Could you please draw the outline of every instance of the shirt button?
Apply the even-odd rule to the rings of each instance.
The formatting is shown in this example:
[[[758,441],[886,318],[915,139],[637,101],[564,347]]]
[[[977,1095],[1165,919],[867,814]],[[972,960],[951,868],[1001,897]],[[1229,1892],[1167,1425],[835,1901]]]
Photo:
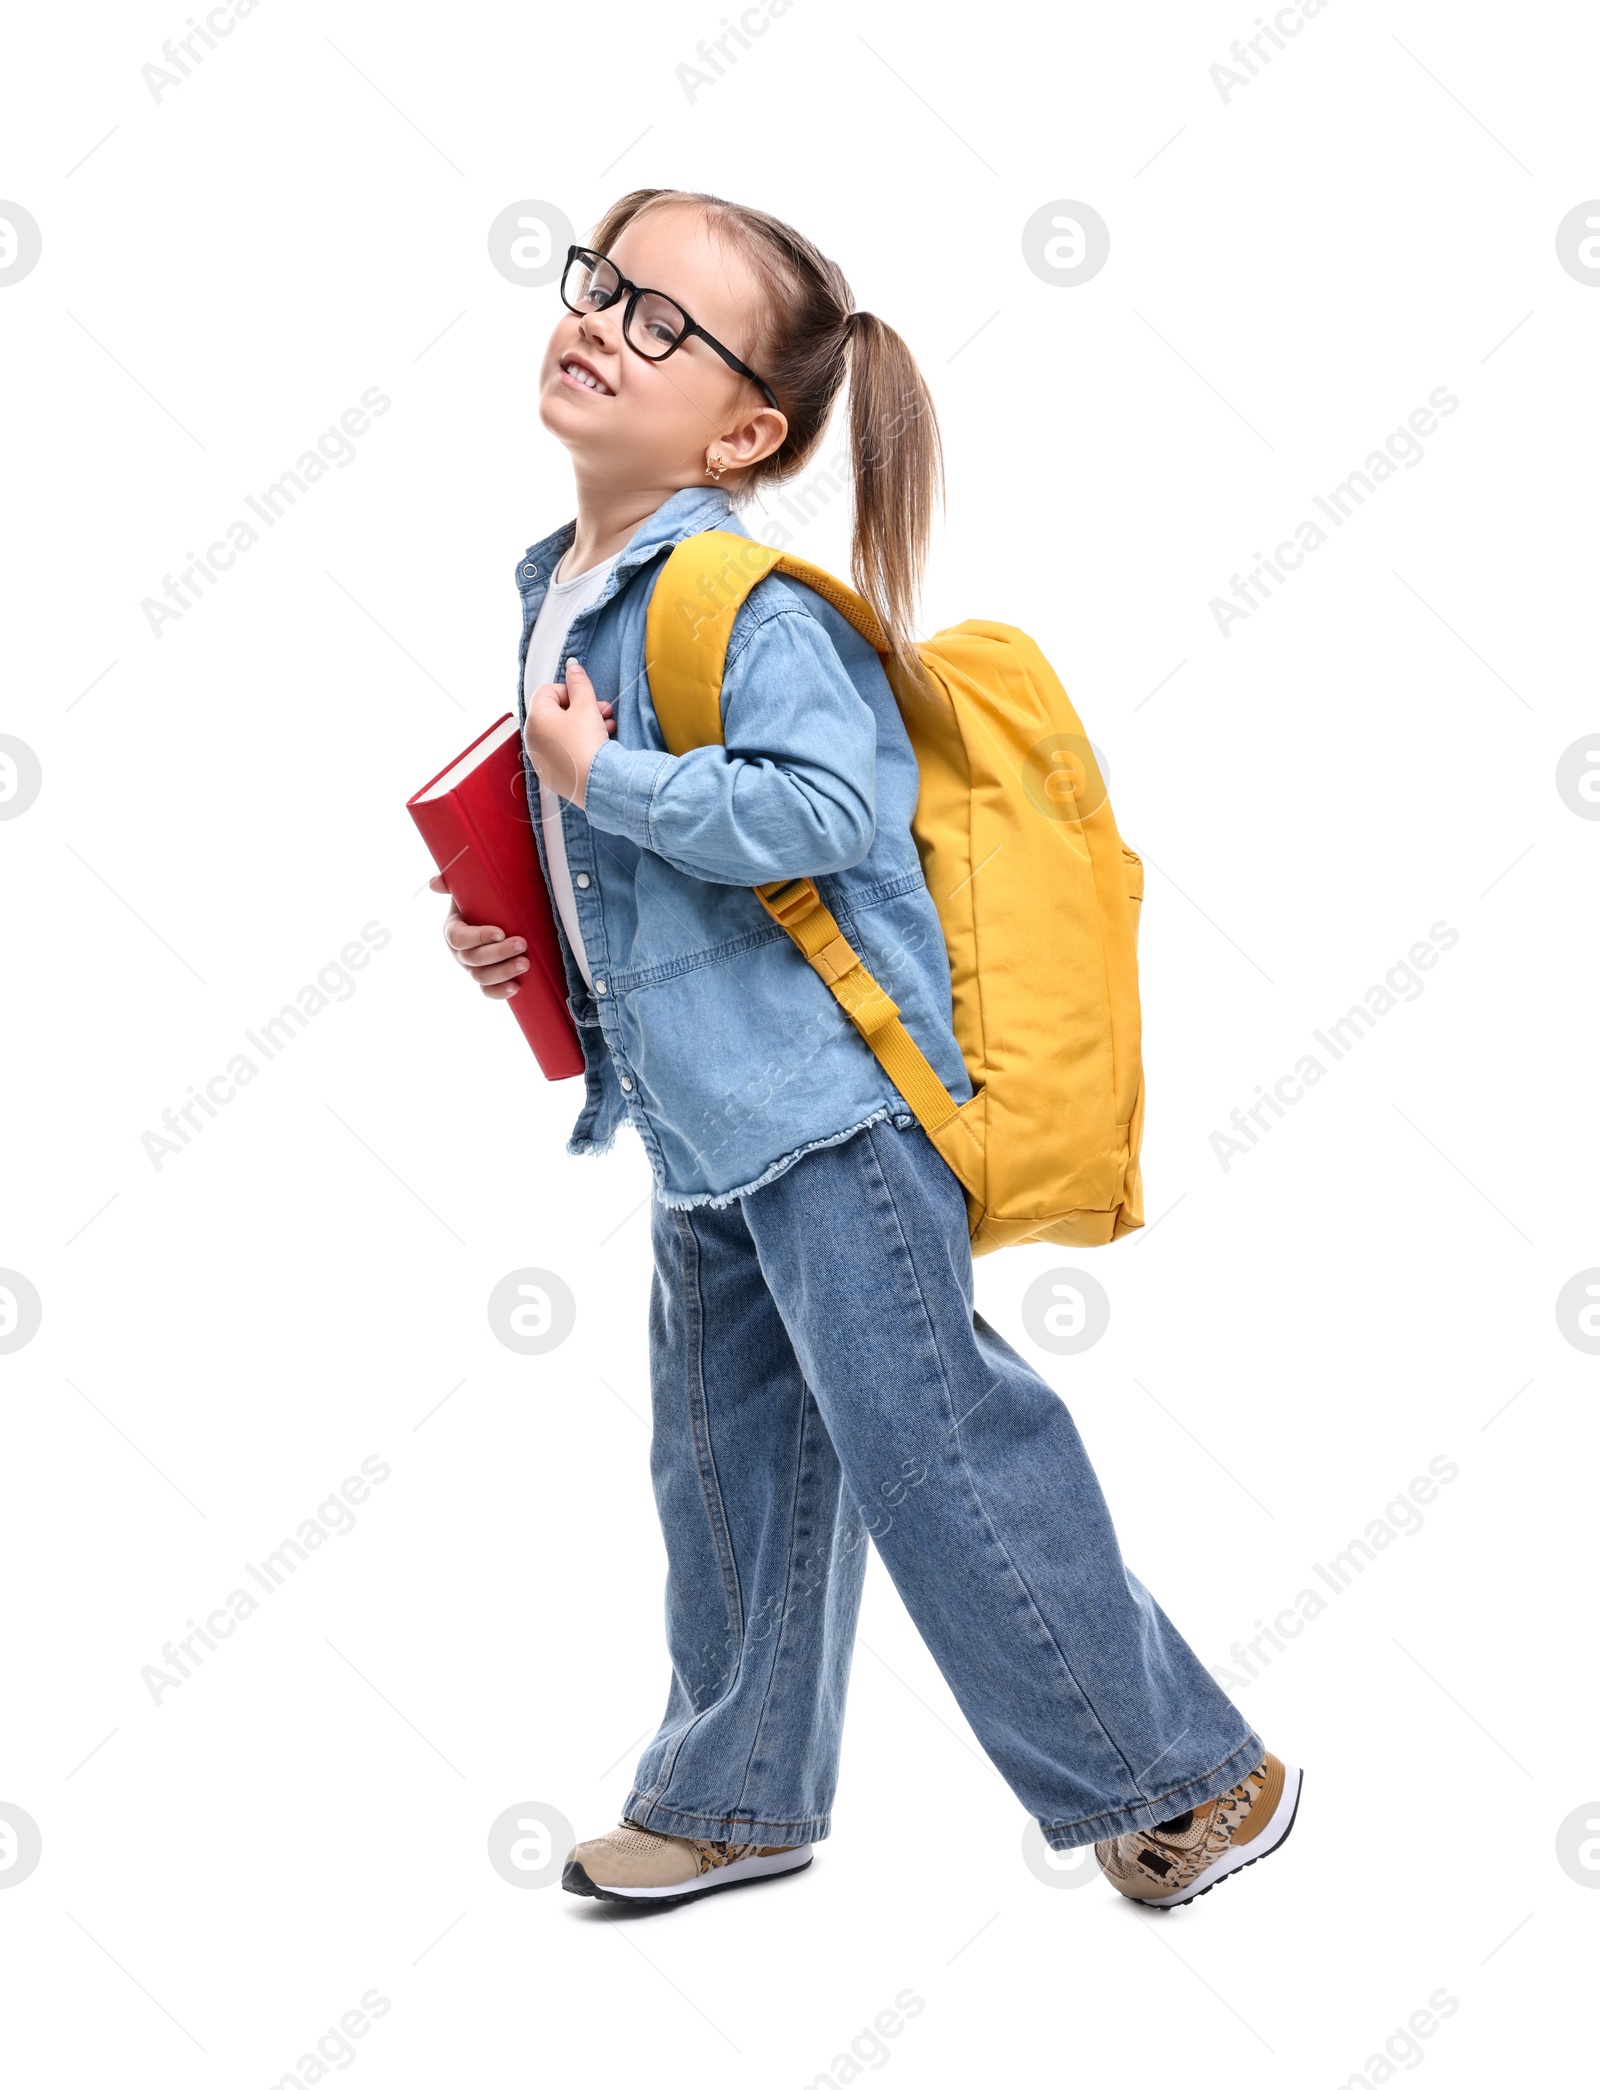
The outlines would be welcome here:
[[[631,1092],[634,1087],[634,1083],[631,1077],[622,1074],[619,1078],[621,1088],[625,1091]]]
[[[603,979],[598,979],[595,983],[595,990],[598,995],[605,995],[608,991],[607,982]]]
[[[525,562],[521,570],[523,579],[532,579],[537,577],[538,570],[536,564]]]
[[[589,874],[582,872],[576,873],[575,884],[581,888],[587,888],[591,882]]]

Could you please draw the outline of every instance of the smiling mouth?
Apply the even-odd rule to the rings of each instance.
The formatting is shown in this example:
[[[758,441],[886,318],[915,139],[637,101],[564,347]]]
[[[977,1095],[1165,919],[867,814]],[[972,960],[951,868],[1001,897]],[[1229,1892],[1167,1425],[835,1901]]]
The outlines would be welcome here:
[[[569,356],[561,360],[560,373],[563,380],[576,388],[587,390],[606,397],[615,396],[611,388],[583,363]]]

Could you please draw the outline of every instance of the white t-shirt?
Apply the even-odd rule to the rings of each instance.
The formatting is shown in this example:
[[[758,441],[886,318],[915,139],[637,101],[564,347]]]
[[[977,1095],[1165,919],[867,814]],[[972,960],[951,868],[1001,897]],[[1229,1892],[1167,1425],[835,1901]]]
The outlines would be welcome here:
[[[621,552],[585,572],[564,580],[552,578],[531,633],[525,667],[525,694],[530,695],[539,685],[564,680],[564,652],[568,630],[576,616],[600,596]],[[571,874],[566,853],[559,794],[541,782],[541,817],[552,887],[556,905],[581,972],[592,989],[593,979],[579,926]]]

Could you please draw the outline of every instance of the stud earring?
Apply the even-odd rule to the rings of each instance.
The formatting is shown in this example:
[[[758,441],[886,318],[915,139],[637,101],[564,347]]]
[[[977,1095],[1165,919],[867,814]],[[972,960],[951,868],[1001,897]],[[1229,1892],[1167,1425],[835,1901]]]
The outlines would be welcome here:
[[[706,475],[719,484],[725,465],[725,461],[720,455],[714,456],[708,452],[705,468]]]

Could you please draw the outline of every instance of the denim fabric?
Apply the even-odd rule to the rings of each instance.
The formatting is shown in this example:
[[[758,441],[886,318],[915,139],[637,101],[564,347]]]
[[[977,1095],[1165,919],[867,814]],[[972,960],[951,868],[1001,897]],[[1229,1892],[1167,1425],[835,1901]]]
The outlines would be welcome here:
[[[827,988],[749,889],[779,877],[810,875],[958,1104],[974,1093],[951,1024],[949,958],[909,825],[920,783],[915,757],[878,655],[813,591],[772,575],[755,586],[733,623],[723,695],[725,745],[669,754],[656,717],[644,655],[647,607],[667,551],[682,538],[713,527],[749,537],[722,490],[676,492],[634,534],[597,602],[574,619],[566,648],[615,707],[617,734],[593,757],[583,810],[562,800],[561,815],[581,932],[595,982],[591,993],[557,920],[569,1001],[585,1055],[585,1100],[567,1144],[569,1153],[604,1152],[625,1120],[641,1134],[662,1203],[681,1206],[726,1203],[789,1168],[799,1156],[875,1120],[912,1121],[908,1106]],[[569,523],[527,550],[516,571],[523,609],[517,712],[525,721],[522,669],[533,622],[575,526]],[[549,880],[541,820],[533,818],[535,844]],[[538,780],[525,758],[530,807],[538,808]]]
[[[669,1562],[666,1610],[673,1673],[664,1721],[642,1756],[624,1812],[634,1823],[668,1833],[774,1844],[805,1844],[829,1833],[848,1676],[869,1534],[980,1742],[1052,1846],[1062,1850],[1161,1822],[1232,1787],[1263,1759],[1264,1747],[1123,1561],[1103,1497],[1068,1409],[1053,1390],[975,1311],[963,1192],[919,1126],[876,1121],[730,1204],[700,1209],[651,1205],[655,1264],[649,1320],[654,1418],[652,1473]]]

